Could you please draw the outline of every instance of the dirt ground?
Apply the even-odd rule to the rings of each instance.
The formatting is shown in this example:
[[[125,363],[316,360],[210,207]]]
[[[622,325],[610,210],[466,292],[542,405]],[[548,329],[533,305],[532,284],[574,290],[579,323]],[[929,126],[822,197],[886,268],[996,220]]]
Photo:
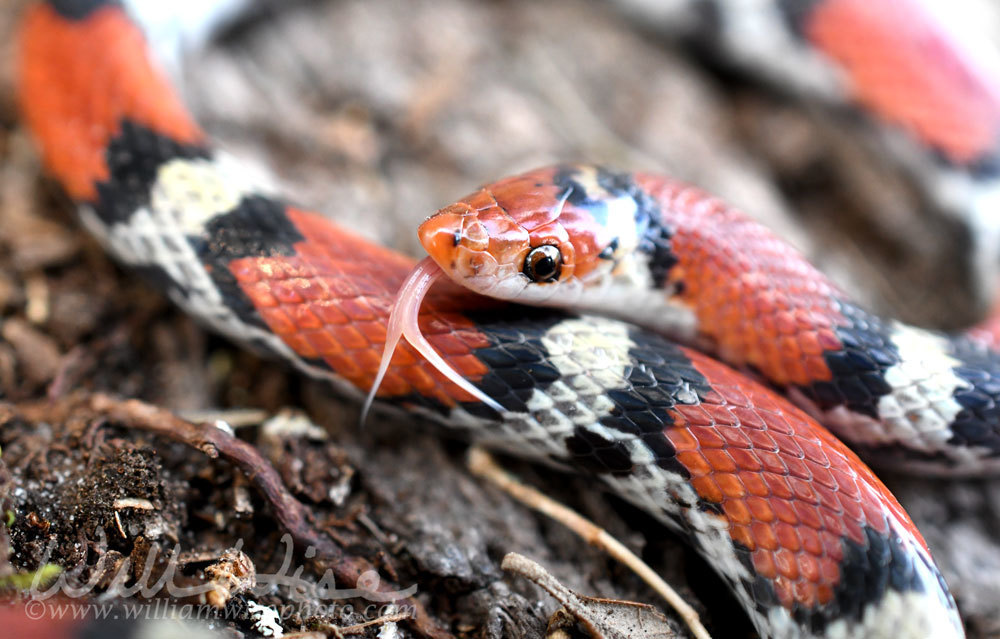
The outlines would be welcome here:
[[[21,2],[11,2],[0,14],[0,253],[0,511],[13,513],[0,532],[0,579],[55,563],[109,601],[129,601],[113,577],[129,557],[133,581],[148,558],[161,567],[155,548],[179,548],[180,584],[205,584],[227,551],[238,544],[259,575],[277,573],[287,556],[281,538],[291,522],[333,540],[362,565],[376,567],[401,588],[416,584],[416,599],[461,637],[540,637],[556,604],[543,590],[499,570],[504,553],[517,551],[541,563],[566,585],[582,593],[662,604],[639,579],[562,528],[473,477],[464,468],[466,446],[411,418],[377,418],[358,428],[358,406],[338,399],[327,387],[257,358],[202,330],[138,278],[118,268],[80,228],[59,188],[40,175],[37,157],[17,116],[13,87],[13,31]],[[987,302],[975,295],[966,270],[967,231],[959,221],[926,210],[912,185],[851,134],[855,115],[825,111],[749,80],[619,12],[613,1],[332,0],[276,3],[228,27],[207,49],[195,51],[177,81],[199,120],[231,153],[277,176],[278,186],[295,199],[406,253],[419,254],[414,228],[423,217],[491,178],[555,161],[577,159],[663,171],[699,184],[741,206],[780,232],[869,307],[921,325],[949,328],[965,325],[981,314]],[[1000,481],[946,481],[887,475],[887,482],[923,531],[959,603],[971,638],[1000,637]],[[719,579],[671,533],[589,481],[503,458],[506,467],[605,527],[638,553],[698,610],[714,637],[753,637],[754,631]],[[259,453],[185,444],[150,425],[148,410],[113,398],[135,398],[198,423],[224,417]],[[288,621],[327,633],[369,619],[355,606],[326,615],[302,613]],[[292,560],[307,580],[318,580],[328,565],[299,551]],[[232,636],[256,636],[245,609],[223,628]],[[274,607],[293,602],[288,590],[275,586],[253,599]],[[291,495],[305,506],[297,512],[280,495]],[[685,637],[685,628],[668,612],[673,629]],[[383,625],[359,630],[375,637]]]

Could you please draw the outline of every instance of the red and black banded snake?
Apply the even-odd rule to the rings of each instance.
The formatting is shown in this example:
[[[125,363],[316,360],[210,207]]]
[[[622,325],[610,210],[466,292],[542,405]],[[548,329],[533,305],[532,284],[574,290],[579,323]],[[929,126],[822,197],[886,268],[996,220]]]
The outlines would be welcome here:
[[[854,453],[786,399],[722,364],[645,329],[602,317],[490,304],[443,281],[429,292],[419,312],[419,330],[449,367],[504,409],[494,410],[455,384],[409,345],[395,351],[377,399],[436,419],[470,439],[593,475],[688,538],[728,583],[763,637],[963,637],[954,603],[921,537],[894,498]],[[874,316],[855,306],[798,256],[753,222],[699,191],[663,178],[574,165],[532,172],[479,191],[426,224],[427,245],[446,271],[511,276],[527,292],[526,281],[617,275],[673,293],[645,299],[652,318],[672,309],[670,330],[739,365],[751,365],[776,385],[796,388],[800,397],[845,439],[859,422],[865,427],[849,442],[865,450],[960,472],[990,471],[997,448],[993,397],[1000,391],[983,336],[952,341]],[[85,224],[119,260],[151,276],[175,302],[210,328],[359,397],[373,387],[395,294],[414,262],[259,190],[236,166],[221,161],[149,58],[142,35],[116,2],[62,0],[35,5],[26,16],[21,37],[20,102],[49,170],[78,204]],[[934,126],[901,117],[952,162],[984,166],[978,131],[938,138]],[[610,222],[583,240],[556,215],[595,215]],[[934,417],[922,422],[905,389],[931,387]],[[910,366],[912,353],[934,347],[933,370]],[[892,101],[860,92],[876,111],[893,120]],[[699,233],[706,215],[732,233]],[[823,12],[851,2],[804,3]],[[984,124],[982,109],[955,122]],[[891,403],[899,423],[878,420]],[[482,257],[481,244],[491,247],[494,263]],[[460,261],[451,258],[455,249],[469,249]],[[825,36],[808,27],[819,45]]]

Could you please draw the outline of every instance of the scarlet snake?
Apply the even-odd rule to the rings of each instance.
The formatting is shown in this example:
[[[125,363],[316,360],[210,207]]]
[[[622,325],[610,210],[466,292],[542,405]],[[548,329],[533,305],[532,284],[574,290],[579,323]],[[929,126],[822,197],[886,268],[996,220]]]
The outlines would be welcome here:
[[[597,472],[619,490],[671,521],[675,519],[734,587],[760,631],[770,636],[873,636],[914,632],[958,633],[948,599],[913,527],[878,481],[841,446],[769,392],[694,353],[617,322],[544,313],[513,318],[477,315],[477,301],[445,289],[434,291],[423,314],[423,329],[452,365],[512,411],[500,419],[468,400],[449,412],[448,407],[468,399],[407,350],[398,356],[381,396],[429,412],[487,442]],[[343,390],[370,386],[390,299],[411,263],[346,233],[323,220],[259,194],[216,163],[201,134],[137,51],[142,42],[116,9],[90,7],[79,16],[63,5],[61,15],[39,8],[25,26],[23,105],[52,171],[85,209],[84,218],[118,257],[169,282],[173,298],[201,320],[236,339],[291,360],[312,375],[338,379]],[[97,40],[120,43],[102,53],[101,64],[78,62]],[[745,474],[768,457],[778,464],[758,481]],[[595,359],[592,346],[600,343],[611,361]],[[878,570],[870,593],[857,585]],[[798,526],[794,543],[785,532],[791,519]],[[373,275],[375,263],[389,272],[383,280]],[[706,460],[704,469],[693,462],[699,454]]]

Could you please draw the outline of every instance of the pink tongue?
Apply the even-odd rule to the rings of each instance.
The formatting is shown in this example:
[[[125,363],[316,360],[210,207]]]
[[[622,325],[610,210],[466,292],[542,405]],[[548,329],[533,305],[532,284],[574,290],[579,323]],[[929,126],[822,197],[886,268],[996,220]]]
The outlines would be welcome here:
[[[361,413],[361,423],[365,422],[376,393],[385,375],[400,338],[404,337],[428,362],[448,379],[467,392],[498,412],[503,412],[504,408],[491,398],[458,374],[434,349],[421,333],[418,324],[419,309],[424,297],[432,285],[443,273],[431,257],[427,257],[417,265],[399,289],[388,322],[386,340],[378,372],[372,387],[367,396]]]

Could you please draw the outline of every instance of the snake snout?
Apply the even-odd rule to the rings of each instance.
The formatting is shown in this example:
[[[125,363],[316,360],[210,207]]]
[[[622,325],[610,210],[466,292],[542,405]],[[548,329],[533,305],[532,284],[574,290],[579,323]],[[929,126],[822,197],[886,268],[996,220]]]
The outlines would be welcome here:
[[[459,247],[463,243],[474,250],[485,250],[489,241],[484,231],[469,234],[466,222],[471,221],[472,227],[479,226],[474,220],[474,216],[465,211],[459,210],[454,205],[440,211],[423,222],[418,229],[418,237],[428,254],[444,269],[451,267]]]
[[[529,237],[526,231],[501,212],[475,209],[463,201],[443,209],[423,222],[418,229],[418,236],[427,253],[452,279],[479,278],[491,276],[507,276],[519,270],[525,254],[529,248]]]

